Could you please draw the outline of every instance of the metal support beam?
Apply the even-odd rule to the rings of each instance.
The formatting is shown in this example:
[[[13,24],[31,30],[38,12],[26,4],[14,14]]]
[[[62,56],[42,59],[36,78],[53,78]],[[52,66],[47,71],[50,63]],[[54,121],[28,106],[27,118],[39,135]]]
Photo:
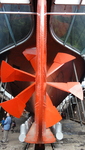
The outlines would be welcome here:
[[[79,82],[77,73],[75,63],[73,61],[73,66],[76,79],[77,82]],[[76,97],[75,96],[76,100],[78,111],[81,124],[82,126],[82,122],[81,115],[78,102]],[[84,106],[81,100],[81,104],[84,116],[85,116],[85,111]]]
[[[72,102],[70,100],[69,102],[72,114],[73,119],[74,117],[73,109],[72,106]]]

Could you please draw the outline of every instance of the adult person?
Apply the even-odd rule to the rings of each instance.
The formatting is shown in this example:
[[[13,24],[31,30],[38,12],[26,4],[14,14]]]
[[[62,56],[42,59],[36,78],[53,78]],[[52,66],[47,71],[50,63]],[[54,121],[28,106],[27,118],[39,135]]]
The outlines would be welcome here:
[[[8,142],[8,134],[11,127],[11,122],[12,120],[9,113],[7,113],[6,116],[7,116],[4,122],[4,127],[3,138],[1,142],[3,143]]]

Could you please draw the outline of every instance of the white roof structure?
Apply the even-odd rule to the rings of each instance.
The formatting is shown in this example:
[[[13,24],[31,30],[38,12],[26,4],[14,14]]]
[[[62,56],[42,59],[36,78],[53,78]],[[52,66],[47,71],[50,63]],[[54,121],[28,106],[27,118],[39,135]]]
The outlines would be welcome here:
[[[30,0],[0,0],[0,3],[3,4],[30,4]]]
[[[84,5],[85,5],[85,0],[70,0],[72,1],[64,0],[55,0],[55,2],[53,3],[58,4],[71,5],[81,5],[79,4]]]

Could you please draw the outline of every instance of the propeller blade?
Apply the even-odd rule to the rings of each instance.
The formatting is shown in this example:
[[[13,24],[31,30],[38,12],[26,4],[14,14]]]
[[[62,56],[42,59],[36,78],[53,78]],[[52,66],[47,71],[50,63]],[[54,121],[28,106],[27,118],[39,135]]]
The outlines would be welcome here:
[[[34,92],[35,90],[35,81],[34,83],[21,92],[21,93],[16,96],[16,97],[20,99],[25,103],[27,103],[27,102],[30,98]]]
[[[16,98],[14,98],[14,99],[6,101],[2,103],[0,103],[0,105],[5,111],[11,113],[9,114],[15,117],[20,118],[21,115],[25,107],[25,103],[23,103],[20,99]]]
[[[36,71],[36,47],[28,49],[26,49],[23,53],[23,54],[26,58],[29,62],[30,61],[31,64],[35,71]]]
[[[58,53],[55,58],[54,61],[54,62],[49,69],[47,74],[47,78],[49,76],[57,70],[63,65],[67,62],[71,61],[71,60],[75,59],[75,57],[71,55],[64,53]]]
[[[64,91],[67,92],[71,93],[80,99],[83,100],[83,93],[81,85],[79,82],[70,82],[64,83],[60,83],[54,82],[56,83],[52,82],[47,82],[47,84],[54,87]]]
[[[35,90],[35,83],[33,83],[33,84],[29,86],[29,87],[24,90],[13,99],[10,100],[2,103],[0,103],[0,106],[3,107],[4,110],[8,112],[13,116],[19,118],[21,117],[19,116],[21,116],[24,109],[26,105],[26,103],[30,98]]]
[[[35,76],[31,74],[25,72],[17,69],[15,69],[9,65],[9,64],[4,61],[2,61],[1,70],[1,78],[2,82],[9,82],[17,80],[18,81],[35,81]]]
[[[53,126],[55,124],[61,120],[62,118],[55,106],[54,107],[49,96],[48,95],[47,93],[46,98],[46,114],[45,112],[46,120],[46,128]]]

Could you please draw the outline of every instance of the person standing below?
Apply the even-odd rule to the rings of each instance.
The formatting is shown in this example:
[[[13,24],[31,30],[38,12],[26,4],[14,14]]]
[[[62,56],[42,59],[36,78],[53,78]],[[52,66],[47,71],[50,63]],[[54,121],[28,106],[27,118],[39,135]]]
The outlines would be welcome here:
[[[7,116],[4,122],[4,126],[3,139],[1,142],[4,143],[4,142],[8,142],[8,137],[9,131],[11,127],[11,124],[12,120],[9,113],[7,113],[6,116]]]

